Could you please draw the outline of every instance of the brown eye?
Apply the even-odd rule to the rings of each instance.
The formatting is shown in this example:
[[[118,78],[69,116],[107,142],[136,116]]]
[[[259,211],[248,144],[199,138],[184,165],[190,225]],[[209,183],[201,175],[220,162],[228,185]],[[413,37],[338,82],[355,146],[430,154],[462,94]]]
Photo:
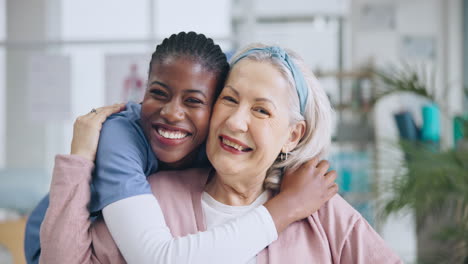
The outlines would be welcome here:
[[[165,98],[169,95],[166,92],[160,89],[154,89],[150,91],[151,94],[158,98]]]
[[[191,104],[204,104],[204,102],[196,98],[189,98],[185,101]]]

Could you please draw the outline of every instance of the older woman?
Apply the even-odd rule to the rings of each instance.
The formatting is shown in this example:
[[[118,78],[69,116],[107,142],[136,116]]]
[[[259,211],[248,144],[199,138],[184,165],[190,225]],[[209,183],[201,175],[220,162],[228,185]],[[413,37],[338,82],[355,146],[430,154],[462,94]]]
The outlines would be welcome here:
[[[331,109],[327,97],[305,65],[296,55],[280,48],[258,45],[246,49],[236,56],[226,84],[214,107],[206,149],[213,168],[179,171],[161,172],[149,178],[152,189],[161,205],[167,223],[173,235],[181,236],[216,227],[261,205],[278,190],[279,184],[289,184],[281,180],[285,168],[295,168],[312,157],[321,157],[330,145]],[[399,258],[388,249],[381,238],[355,210],[337,195],[312,215],[287,227],[270,246],[255,257],[245,261],[249,263],[283,263],[292,261],[296,263],[400,263]],[[87,251],[88,258],[101,262],[120,263],[122,259],[109,234],[104,223],[100,221],[94,223],[89,233],[83,234],[94,237],[93,248]],[[44,263],[54,259],[54,252],[43,252]],[[43,234],[46,238],[53,228],[46,220]],[[65,239],[72,232],[65,229],[52,232],[61,232]],[[330,189],[334,188],[332,176],[327,183]],[[70,249],[69,254],[83,256],[76,250]],[[227,257],[225,264],[231,262]]]

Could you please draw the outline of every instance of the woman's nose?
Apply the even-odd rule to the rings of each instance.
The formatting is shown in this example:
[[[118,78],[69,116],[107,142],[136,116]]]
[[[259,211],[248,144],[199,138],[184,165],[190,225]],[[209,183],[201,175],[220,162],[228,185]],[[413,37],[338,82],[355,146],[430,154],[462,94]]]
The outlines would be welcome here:
[[[248,112],[245,111],[240,108],[239,108],[234,112],[230,113],[230,114],[226,122],[227,127],[233,132],[247,132],[248,128],[248,119],[249,117]]]
[[[161,111],[161,117],[165,119],[168,123],[176,123],[183,120],[184,118],[184,112],[183,107],[179,104],[181,103],[171,101],[171,102],[166,103],[163,107]]]

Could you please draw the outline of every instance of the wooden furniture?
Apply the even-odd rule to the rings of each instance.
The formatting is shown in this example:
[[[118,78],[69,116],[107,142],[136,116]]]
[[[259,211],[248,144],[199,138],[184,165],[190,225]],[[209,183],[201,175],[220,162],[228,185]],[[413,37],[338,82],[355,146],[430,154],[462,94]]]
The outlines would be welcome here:
[[[23,245],[25,229],[26,222],[26,218],[22,218],[18,220],[0,222],[0,245],[8,250],[11,255],[13,259],[13,264],[24,264],[26,263],[24,255]]]

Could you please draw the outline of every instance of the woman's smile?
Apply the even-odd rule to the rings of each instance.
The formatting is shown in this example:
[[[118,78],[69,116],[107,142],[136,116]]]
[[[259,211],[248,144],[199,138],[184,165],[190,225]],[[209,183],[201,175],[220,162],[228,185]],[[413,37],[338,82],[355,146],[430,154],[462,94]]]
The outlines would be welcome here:
[[[183,143],[188,140],[189,140],[192,135],[188,130],[182,128],[161,123],[155,123],[157,124],[153,124],[154,134],[155,132],[155,137],[161,144],[169,146],[175,146]]]
[[[231,153],[236,154],[241,154],[252,151],[253,149],[240,141],[225,135],[219,135],[219,140],[221,148]]]

